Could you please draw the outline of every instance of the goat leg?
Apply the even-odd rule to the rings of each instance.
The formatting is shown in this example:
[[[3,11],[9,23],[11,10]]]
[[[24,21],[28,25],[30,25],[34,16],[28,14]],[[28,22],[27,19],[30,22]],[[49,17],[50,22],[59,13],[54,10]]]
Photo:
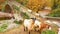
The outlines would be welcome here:
[[[27,31],[28,30],[27,27],[24,27],[24,31]]]
[[[30,31],[28,31],[29,33],[30,34]]]

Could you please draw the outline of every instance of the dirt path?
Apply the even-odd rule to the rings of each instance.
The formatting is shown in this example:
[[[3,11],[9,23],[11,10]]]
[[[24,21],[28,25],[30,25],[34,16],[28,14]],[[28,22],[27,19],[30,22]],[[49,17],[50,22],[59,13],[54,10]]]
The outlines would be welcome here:
[[[0,34],[29,34],[28,31],[24,31],[23,26],[21,24],[19,27],[8,31],[1,33]],[[40,34],[37,32],[31,31],[31,34]]]

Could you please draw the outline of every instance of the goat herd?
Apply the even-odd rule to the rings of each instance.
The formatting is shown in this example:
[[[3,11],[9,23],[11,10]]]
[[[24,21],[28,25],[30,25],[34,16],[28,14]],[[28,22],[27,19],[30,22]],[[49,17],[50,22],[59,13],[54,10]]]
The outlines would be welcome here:
[[[23,24],[24,26],[24,31],[28,31],[29,33],[30,34],[31,31],[35,31],[41,33],[42,30],[46,28],[51,29],[51,26],[46,22],[38,20],[36,18],[33,18],[29,19],[25,19]]]

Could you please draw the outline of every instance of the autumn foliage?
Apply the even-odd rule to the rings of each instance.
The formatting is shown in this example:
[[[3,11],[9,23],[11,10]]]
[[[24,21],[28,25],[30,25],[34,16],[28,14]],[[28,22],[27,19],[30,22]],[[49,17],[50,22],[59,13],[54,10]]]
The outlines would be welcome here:
[[[47,6],[49,6],[47,7],[51,6],[51,2],[48,0],[28,0],[27,4],[25,5],[30,9],[31,9],[35,12],[36,12],[43,9]]]

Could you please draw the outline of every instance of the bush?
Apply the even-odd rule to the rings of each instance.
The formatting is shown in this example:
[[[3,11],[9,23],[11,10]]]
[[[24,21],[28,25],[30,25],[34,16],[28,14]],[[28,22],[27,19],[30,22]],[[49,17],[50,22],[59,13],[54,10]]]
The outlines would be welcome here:
[[[60,9],[56,9],[54,10],[49,14],[46,16],[55,17],[60,17]]]

